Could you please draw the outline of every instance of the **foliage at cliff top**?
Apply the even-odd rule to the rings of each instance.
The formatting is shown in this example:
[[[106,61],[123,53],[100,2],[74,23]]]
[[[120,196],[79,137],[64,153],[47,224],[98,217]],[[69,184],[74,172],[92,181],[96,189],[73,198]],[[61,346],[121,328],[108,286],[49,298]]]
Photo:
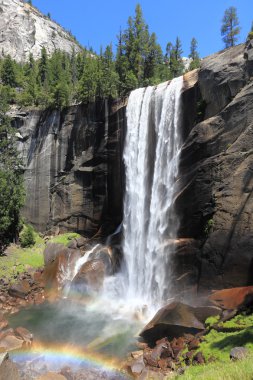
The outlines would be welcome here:
[[[57,51],[49,58],[45,48],[41,49],[41,58],[36,62],[32,55],[26,64],[18,64],[8,56],[0,61],[0,79],[1,86],[6,92],[9,103],[16,103],[22,106],[63,107],[73,103],[93,101],[98,97],[103,98],[124,96],[137,87],[152,85],[171,79],[182,74],[184,70],[181,40],[177,37],[175,43],[168,42],[165,55],[158,43],[155,33],[150,33],[149,28],[143,17],[141,7],[137,4],[134,17],[129,17],[127,29],[119,32],[116,57],[113,52],[112,45],[108,46],[97,55],[90,49],[77,54],[69,55],[63,52]],[[197,41],[193,38],[191,44],[191,52],[190,57],[192,61],[190,69],[199,67],[199,56],[197,52]]]
[[[16,147],[15,140],[16,140],[14,127],[13,129],[10,123],[10,120],[6,114],[8,108],[7,101],[6,88],[2,87],[0,90],[0,154],[1,158],[0,167],[0,253],[10,241],[15,238],[19,230],[20,218],[20,210],[24,202],[24,194],[22,170],[21,162]],[[11,77],[7,77],[11,80]]]

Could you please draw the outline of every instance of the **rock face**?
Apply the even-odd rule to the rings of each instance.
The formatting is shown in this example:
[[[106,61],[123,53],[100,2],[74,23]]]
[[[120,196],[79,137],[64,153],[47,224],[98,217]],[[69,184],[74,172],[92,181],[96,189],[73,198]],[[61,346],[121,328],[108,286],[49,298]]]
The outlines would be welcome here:
[[[180,226],[178,240],[165,242],[169,247],[172,243],[176,248],[173,260],[175,277],[174,285],[177,290],[195,293],[202,290],[253,285],[253,222],[252,218],[253,202],[253,160],[252,155],[253,121],[253,41],[247,41],[246,45],[239,45],[203,59],[201,69],[185,74],[184,81],[182,120],[183,124],[182,136],[184,141],[181,154],[176,202],[176,208],[180,218]],[[28,195],[24,215],[39,231],[56,229],[77,231],[90,236],[100,230],[109,234],[122,222],[122,214],[124,171],[122,156],[125,125],[125,102],[99,101],[94,104],[73,106],[62,111],[48,111],[14,112],[13,117],[20,135],[19,143],[26,165],[25,179]],[[109,222],[111,229],[102,228]]]
[[[70,54],[74,51],[76,52],[81,50],[79,46],[65,30],[47,17],[43,15],[35,8],[20,0],[2,0],[0,3],[0,57],[8,54],[14,59],[18,61],[24,61],[28,59],[31,52],[35,59],[40,58],[41,48],[45,47],[48,53],[51,54],[57,49],[64,51]]]
[[[56,226],[63,230],[77,231],[91,235],[104,223],[113,219],[115,229],[122,219],[122,202],[123,198],[122,187],[122,157],[124,126],[124,104],[110,101],[98,101],[94,104],[73,106],[61,111],[35,111],[19,113],[14,111],[12,115],[18,131],[23,138],[19,137],[19,148],[22,153],[25,168],[25,180],[27,195],[26,203],[23,213],[25,218],[40,231],[49,230]]]
[[[253,122],[252,41],[248,41],[246,45],[239,45],[216,54],[203,60],[198,76],[198,86],[199,94],[195,101],[197,105],[197,117],[202,116],[202,121],[193,126],[184,143],[181,158],[178,198],[176,202],[181,219],[180,238],[189,238],[197,240],[194,265],[198,275],[192,279],[199,290],[212,289],[250,285],[253,283],[253,222],[252,218],[253,202],[253,158],[252,154]]]

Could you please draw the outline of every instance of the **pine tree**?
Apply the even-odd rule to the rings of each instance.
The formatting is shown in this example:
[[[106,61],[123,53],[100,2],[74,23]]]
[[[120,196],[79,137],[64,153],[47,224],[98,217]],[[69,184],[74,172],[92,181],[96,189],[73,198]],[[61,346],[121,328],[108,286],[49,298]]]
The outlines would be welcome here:
[[[7,103],[8,99],[4,87],[0,88],[0,153],[1,157],[0,168],[0,252],[2,252],[5,247],[11,240],[17,236],[20,220],[20,210],[24,202],[24,196],[23,179],[21,163],[16,147],[15,140],[15,130],[11,126],[9,117],[6,114],[8,107]]]
[[[238,37],[240,32],[239,21],[236,8],[232,6],[225,10],[224,16],[222,21],[221,34],[223,37],[223,41],[225,44],[226,48],[234,46],[237,41],[238,41]]]
[[[15,66],[14,62],[9,55],[3,60],[3,62],[1,70],[1,79],[3,84],[7,86],[14,87],[18,86],[17,85],[17,79],[15,70]]]
[[[167,46],[170,50],[170,57],[169,61],[170,71],[173,78],[179,76],[183,74],[184,68],[183,62],[182,59],[182,53],[183,53],[181,41],[177,36],[175,45],[170,45],[170,42]]]
[[[189,58],[193,59],[192,60],[189,67],[189,70],[193,70],[200,67],[200,58],[197,49],[197,40],[193,37],[191,41],[190,51]]]
[[[48,78],[48,61],[47,52],[44,46],[41,50],[41,56],[39,64],[39,79],[42,85],[46,85],[45,84]]]

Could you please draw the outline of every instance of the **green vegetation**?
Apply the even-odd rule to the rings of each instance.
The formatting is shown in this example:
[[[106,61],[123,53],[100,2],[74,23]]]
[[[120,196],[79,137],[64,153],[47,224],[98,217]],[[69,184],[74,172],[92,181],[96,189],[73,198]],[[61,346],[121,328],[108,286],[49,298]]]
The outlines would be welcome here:
[[[182,45],[178,36],[175,43],[168,42],[165,54],[163,54],[161,47],[158,43],[155,33],[150,33],[149,28],[144,19],[140,5],[136,5],[134,17],[129,17],[126,30],[119,32],[116,55],[114,55],[112,45],[108,46],[98,54],[94,53],[92,49],[83,49],[78,55],[74,52],[70,55],[60,51],[55,51],[52,56],[48,57],[46,49],[42,47],[40,60],[35,61],[31,54],[28,63],[18,64],[8,56],[0,61],[0,89],[5,92],[9,104],[15,103],[21,106],[46,107],[61,108],[73,103],[93,101],[97,98],[114,98],[127,95],[130,91],[138,87],[157,84],[180,75],[185,71],[182,59]],[[200,61],[197,49],[197,42],[194,37],[191,42],[191,69],[199,67]],[[71,32],[68,32],[73,38]]]
[[[54,237],[50,239],[50,242],[55,243],[57,243],[67,245],[72,239],[80,237],[81,236],[77,233],[64,233],[66,234],[61,234]]]
[[[223,37],[223,42],[225,43],[225,47],[227,48],[235,45],[238,39],[238,36],[240,32],[239,22],[237,14],[237,9],[232,6],[225,10],[224,16],[222,21],[221,34]]]
[[[218,362],[210,363],[206,365],[193,366],[186,370],[185,374],[181,376],[176,377],[177,380],[218,380],[236,380],[240,379],[245,380],[252,380],[253,376],[253,357],[248,358],[240,361],[234,362]]]
[[[1,257],[0,264],[0,277],[6,280],[11,283],[14,283],[18,275],[24,272],[30,268],[38,268],[43,267],[44,263],[43,251],[44,251],[46,244],[45,240],[32,228],[34,241],[35,241],[34,245],[31,247],[22,248],[21,246],[13,245],[7,248],[7,252],[5,256]],[[81,236],[76,233],[64,233],[49,239],[49,242],[60,243],[66,245],[73,239]],[[29,226],[25,226],[21,234],[29,229]]]
[[[0,168],[0,254],[8,244],[11,241],[17,237],[20,225],[20,210],[24,202],[24,196],[22,164],[17,151],[15,141],[16,141],[15,130],[11,125],[10,119],[6,114],[8,110],[8,102],[11,92],[11,88],[9,83],[15,83],[15,78],[13,78],[13,72],[14,64],[8,68],[5,64],[6,71],[3,77],[6,84],[5,86],[0,87],[0,153],[1,157]]]
[[[214,221],[213,219],[209,219],[206,223],[204,230],[205,236],[207,237],[212,230],[214,226]]]
[[[28,226],[24,226],[22,231],[20,234],[20,243],[22,248],[33,247],[36,242],[35,236],[35,232],[32,226],[30,225],[26,225]]]
[[[220,316],[218,315],[216,316],[212,316],[206,319],[205,324],[208,328],[210,328],[217,324],[220,318]]]
[[[240,314],[225,322],[220,321],[219,316],[209,317],[204,324],[211,330],[204,336],[204,339],[201,343],[199,348],[196,352],[201,352],[207,361],[207,365],[198,365],[189,367],[184,375],[176,378],[183,380],[199,379],[200,380],[211,380],[215,379],[222,380],[253,379],[253,338],[253,315]],[[247,359],[235,362],[230,362],[230,353],[231,349],[240,346],[247,347],[249,351],[249,356]]]

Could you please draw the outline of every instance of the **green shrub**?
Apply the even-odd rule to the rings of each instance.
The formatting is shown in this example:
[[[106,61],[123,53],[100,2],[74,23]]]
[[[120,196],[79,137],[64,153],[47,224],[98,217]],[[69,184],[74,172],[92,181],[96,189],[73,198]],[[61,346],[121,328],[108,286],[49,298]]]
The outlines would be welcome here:
[[[251,31],[250,33],[249,31],[248,38],[249,39],[253,39],[253,31]]]
[[[20,236],[20,241],[22,249],[23,248],[30,247],[34,245],[36,241],[35,238],[35,233],[33,227],[30,225],[26,225],[28,226],[24,226],[24,228]]]

